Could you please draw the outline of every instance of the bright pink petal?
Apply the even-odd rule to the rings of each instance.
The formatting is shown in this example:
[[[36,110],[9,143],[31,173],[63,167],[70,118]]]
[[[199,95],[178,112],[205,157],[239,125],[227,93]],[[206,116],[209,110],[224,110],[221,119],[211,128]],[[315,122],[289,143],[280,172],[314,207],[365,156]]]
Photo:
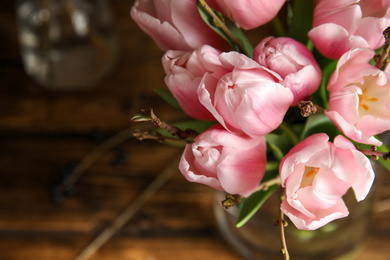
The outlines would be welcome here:
[[[333,207],[327,210],[328,211],[323,211],[318,215],[314,218],[311,218],[306,215],[304,215],[299,211],[292,207],[284,200],[282,203],[281,208],[283,212],[294,224],[298,229],[305,230],[315,230],[323,226],[336,219],[342,218],[348,216],[349,214],[348,210],[343,200],[339,200],[337,204]]]
[[[390,20],[390,19],[386,18],[367,17],[363,19],[362,20],[358,29],[355,33],[355,34],[360,36],[365,39],[366,39],[368,45],[371,49],[375,50],[379,48],[384,44],[385,40],[383,36],[383,31],[389,26]]]
[[[218,177],[224,190],[231,194],[240,194],[245,197],[247,197],[255,191],[264,175],[258,173],[264,173],[266,164],[266,158],[264,154],[266,148],[265,139],[262,138],[261,144],[253,148],[248,150],[244,153],[240,151],[230,152],[225,147],[224,155],[221,159],[218,169]]]
[[[314,230],[338,218],[344,217],[348,215],[348,211],[342,198],[347,192],[352,187],[358,200],[364,199],[367,195],[372,185],[374,174],[368,158],[354,147],[352,143],[342,136],[337,136],[334,143],[329,142],[326,134],[314,134],[295,146],[284,158],[280,165],[280,173],[281,183],[285,190],[285,195],[281,207],[282,210],[299,229]]]
[[[325,23],[327,24],[322,24],[312,29],[308,34],[313,43],[320,52],[324,55],[328,57],[333,59],[337,59],[343,54],[349,50],[354,47],[359,47],[363,48],[368,47],[367,43],[361,36],[350,35],[348,31],[342,27],[336,24],[330,23]]]
[[[294,98],[292,92],[288,89],[279,84],[271,82],[264,82],[262,83],[253,84],[249,87],[245,88],[245,94],[243,94],[243,100],[237,108],[235,112],[235,119],[245,133],[252,136],[256,136],[268,134],[279,126],[282,122],[286,112],[292,103]]]
[[[313,27],[319,26],[323,24],[330,23],[336,24],[344,28],[349,32],[355,32],[357,29],[362,18],[362,13],[361,8],[357,5],[350,4],[346,4],[342,6],[332,3],[331,10],[326,10],[323,5],[321,8],[320,4],[316,6],[316,11],[314,15]],[[331,4],[327,3],[329,5]]]
[[[271,2],[266,0],[238,0],[234,1],[226,0],[214,0],[219,8],[225,15],[245,29],[252,29],[268,22],[273,18],[274,18],[284,4],[285,0],[275,0]]]
[[[340,114],[335,111],[325,111],[325,113],[340,130],[341,131],[347,136],[353,140],[354,140],[361,143],[373,145],[377,146],[381,146],[382,142],[372,136],[367,137],[363,136],[362,132],[358,130],[355,126],[346,121]]]
[[[179,168],[181,172],[186,179],[191,182],[195,182],[204,184],[219,190],[223,190],[222,186],[221,186],[219,180],[218,182],[216,171],[214,172],[210,171],[206,171],[198,172],[198,169],[195,168],[193,163],[195,159],[193,152],[193,145],[189,144],[188,144],[185,149],[181,158],[180,165],[179,163]]]
[[[294,165],[300,164],[300,163],[304,164],[315,154],[325,149],[328,149],[328,142],[329,138],[326,134],[322,133],[323,134],[318,134],[310,136],[295,146],[290,150],[289,154],[294,154],[294,156],[285,156],[282,161],[280,165],[280,171],[279,169],[281,179],[281,183],[284,188],[284,182],[290,175],[294,168]]]

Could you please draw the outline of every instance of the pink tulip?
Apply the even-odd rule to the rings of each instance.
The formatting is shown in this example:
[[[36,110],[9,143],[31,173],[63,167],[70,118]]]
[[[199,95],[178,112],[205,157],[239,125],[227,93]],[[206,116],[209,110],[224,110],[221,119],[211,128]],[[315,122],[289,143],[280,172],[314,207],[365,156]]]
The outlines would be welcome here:
[[[221,125],[216,125],[201,134],[195,138],[195,142],[187,145],[182,156],[179,168],[186,179],[191,182],[195,182],[204,184],[216,189],[225,191],[230,194],[238,194],[247,197],[257,188],[265,172],[266,160],[266,142],[264,136],[254,139],[247,136],[242,136],[233,134],[227,131]]]
[[[283,79],[281,84],[290,89],[294,95],[293,105],[304,99],[315,92],[319,86],[322,75],[321,70],[318,65],[311,52],[301,43],[291,38],[283,37],[278,38],[268,37],[261,41],[254,49],[254,60],[260,64],[278,73]]]
[[[309,32],[309,36],[316,48],[325,56],[335,59],[340,58],[342,54],[355,47],[377,49],[384,44],[384,38],[382,33],[390,24],[390,0],[322,0],[318,0],[314,10],[313,29]]]
[[[198,92],[200,101],[227,130],[239,134],[244,133],[251,136],[262,136],[277,128],[281,123],[285,114],[292,103],[294,97],[291,91],[278,83],[281,79],[279,75],[260,65],[258,63],[244,55],[235,52],[223,53],[219,56],[222,65],[220,70],[215,72],[214,74],[206,73],[200,85]]]
[[[329,98],[329,108],[325,113],[340,130],[348,137],[355,141],[362,143],[380,146],[381,142],[374,137],[374,136],[390,129],[390,76],[384,72],[369,64],[368,63],[375,54],[371,49],[355,49],[344,54],[340,59],[336,69],[330,79],[328,84]]]
[[[224,48],[227,46],[223,39],[217,35],[214,31],[207,26],[201,18],[196,7],[195,0],[137,0],[131,10],[131,16],[134,20],[144,32],[151,36],[158,46],[163,50],[177,50],[190,51],[202,45],[207,44],[219,48]]]
[[[349,213],[347,208],[342,198],[349,189],[353,189],[357,202],[365,199],[372,185],[374,178],[374,172],[368,158],[354,147],[352,143],[344,137],[340,135],[335,138],[334,143],[328,142],[329,138],[326,134],[321,133],[310,136],[296,146],[285,156],[280,165],[280,175],[282,187],[285,187],[285,194],[284,199],[281,205],[281,209],[289,218],[298,229],[309,230],[314,230],[336,219],[346,217]]]
[[[203,120],[214,120],[214,118],[210,112],[200,103],[197,93],[200,83],[205,73],[207,72],[214,73],[221,64],[218,58],[221,52],[207,45],[204,45],[191,52],[177,51],[167,51],[163,57],[162,62],[166,75],[165,82],[171,92],[179,103],[181,107],[186,113],[192,117]]]
[[[233,21],[245,29],[252,29],[259,26],[264,24],[272,20],[277,14],[285,2],[287,0],[275,0],[271,1],[267,0],[237,0],[233,1],[229,0],[206,0],[210,5],[220,11],[226,16]]]

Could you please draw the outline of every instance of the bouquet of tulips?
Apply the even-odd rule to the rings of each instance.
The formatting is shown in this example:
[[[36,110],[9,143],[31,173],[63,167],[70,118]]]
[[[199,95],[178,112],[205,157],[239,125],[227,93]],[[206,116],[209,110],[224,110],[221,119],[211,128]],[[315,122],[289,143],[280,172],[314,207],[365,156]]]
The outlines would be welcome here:
[[[390,13],[390,0],[273,0],[137,0],[131,10],[131,16],[165,53],[161,59],[166,75],[164,80],[170,92],[158,91],[172,103],[177,103],[183,111],[196,120],[191,130],[168,125],[153,113],[134,116],[134,121],[149,120],[173,133],[177,138],[187,142],[179,166],[181,172],[187,180],[204,184],[230,194],[223,203],[227,207],[240,200],[241,213],[237,225],[243,225],[277,187],[282,186],[285,190],[280,209],[298,229],[314,230],[338,218],[346,217],[349,212],[342,198],[351,187],[358,201],[364,200],[371,188],[375,175],[369,158],[377,159],[390,170],[388,150],[376,136],[390,129],[390,70],[388,66]],[[254,47],[244,34],[246,30],[258,29],[268,22],[275,26],[275,36],[265,37]]]

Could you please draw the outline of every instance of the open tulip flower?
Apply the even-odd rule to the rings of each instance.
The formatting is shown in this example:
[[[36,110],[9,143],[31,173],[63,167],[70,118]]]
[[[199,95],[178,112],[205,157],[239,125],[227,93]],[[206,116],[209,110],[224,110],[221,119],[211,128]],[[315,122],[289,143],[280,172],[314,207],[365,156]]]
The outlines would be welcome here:
[[[380,35],[390,24],[390,0],[384,0],[318,0],[314,12],[313,28],[309,33],[310,38],[323,55],[335,59],[340,58],[342,54],[351,49],[357,47],[367,47],[375,50],[381,47],[384,43],[384,38]]]
[[[380,146],[382,143],[374,136],[390,129],[390,75],[368,63],[375,53],[369,49],[353,49],[342,56],[334,73],[330,80],[328,87],[329,95],[329,109],[325,112],[328,116],[340,129],[346,136],[357,142]]]
[[[173,134],[159,133],[136,133],[141,140],[149,138],[185,144],[179,169],[187,180],[204,184],[232,195],[224,205],[240,202],[240,213],[237,226],[241,226],[252,216],[277,186],[284,188],[285,196],[280,205],[281,217],[278,222],[282,230],[285,214],[298,229],[315,230],[336,219],[348,216],[349,211],[342,198],[349,189],[353,189],[357,201],[364,200],[371,188],[375,176],[370,159],[382,158],[378,162],[390,170],[389,151],[377,135],[390,130],[390,65],[390,0],[313,0],[277,1],[254,0],[243,1],[213,0],[136,0],[130,15],[164,52],[162,60],[168,91],[158,92],[170,103],[180,107],[191,119],[176,126],[170,126],[153,113],[135,116],[133,121],[149,121]],[[250,40],[245,35],[246,31],[255,28],[261,30],[263,25],[269,22],[275,27],[274,35]],[[284,244],[282,250],[288,260],[287,248]]]
[[[350,187],[353,189],[357,200],[360,201],[364,199],[369,192],[375,176],[369,159],[363,154],[356,149],[352,143],[342,136],[337,136],[333,143],[329,142],[329,137],[323,133],[319,133],[309,137],[297,145],[285,156],[280,165],[280,175],[282,186],[285,187],[285,195],[281,207],[282,210],[299,229],[312,230],[319,228],[333,220],[348,216],[348,210],[342,198]]]

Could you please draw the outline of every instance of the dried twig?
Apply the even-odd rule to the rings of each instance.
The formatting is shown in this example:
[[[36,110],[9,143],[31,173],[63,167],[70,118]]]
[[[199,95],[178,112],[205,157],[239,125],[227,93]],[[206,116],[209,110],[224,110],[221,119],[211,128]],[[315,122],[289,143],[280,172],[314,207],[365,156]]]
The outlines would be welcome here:
[[[297,105],[300,110],[301,116],[304,117],[309,117],[311,114],[315,114],[317,112],[317,108],[313,103],[311,100],[305,100],[298,102],[298,105]]]
[[[376,62],[376,67],[382,70],[385,70],[389,62],[390,44],[390,27],[388,27],[385,31],[384,29],[383,35],[385,39],[385,43],[383,48],[382,53],[374,57]]]
[[[269,180],[265,182],[261,183],[260,184],[256,189],[255,191],[263,190],[265,191],[270,187],[274,185],[280,185],[281,183],[280,177],[278,176],[276,176],[276,177]]]
[[[371,156],[371,158],[374,160],[378,160],[380,156],[381,157],[385,160],[389,159],[390,157],[390,152],[387,152],[377,151],[377,147],[376,146],[372,146],[371,149],[363,149],[357,148],[357,150],[361,151],[363,154]]]
[[[148,111],[142,110],[143,114],[141,115],[136,115],[132,117],[131,121],[136,122],[151,122],[158,127],[162,129],[165,129],[173,135],[171,136],[177,136],[179,139],[184,140],[190,138],[194,138],[199,134],[195,131],[190,129],[183,130],[177,127],[171,125],[163,121],[158,117],[157,117],[152,108]],[[164,137],[161,137],[160,140],[161,141]]]
[[[245,47],[241,41],[236,37],[226,25],[225,23],[215,12],[206,2],[205,0],[198,0],[199,5],[203,7],[211,16],[213,19],[215,26],[221,29],[226,35],[229,38],[236,44],[243,53],[245,53]]]
[[[284,215],[282,211],[280,209],[280,213],[279,218],[276,223],[276,224],[279,228],[280,235],[281,241],[281,251],[284,257],[284,260],[289,260],[290,258],[287,246],[284,229],[288,224],[286,220],[284,219]]]

